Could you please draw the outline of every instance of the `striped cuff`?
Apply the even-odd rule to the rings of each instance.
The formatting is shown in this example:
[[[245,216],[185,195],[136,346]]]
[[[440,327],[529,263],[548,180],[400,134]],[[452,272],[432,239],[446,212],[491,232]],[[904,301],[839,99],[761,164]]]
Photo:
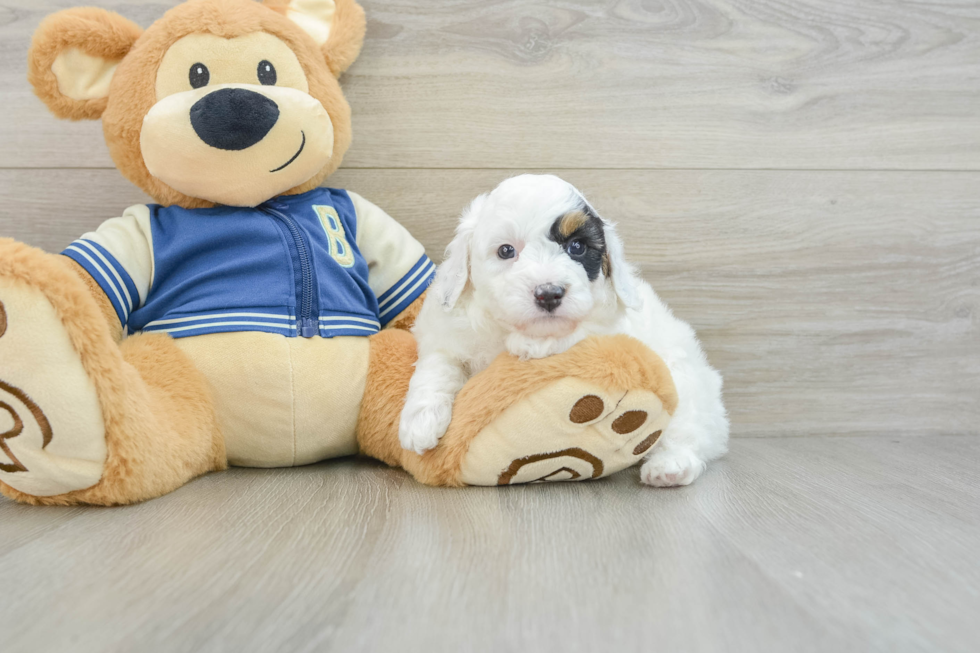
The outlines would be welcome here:
[[[407,274],[389,289],[378,297],[380,322],[382,327],[395,318],[422,294],[434,278],[436,267],[427,256],[423,255]]]
[[[295,336],[297,329],[295,315],[262,312],[234,311],[221,312],[150,321],[140,329],[146,332],[165,332],[175,338],[215,333],[242,331],[255,331],[273,333],[290,337]]]
[[[380,325],[378,321],[368,318],[343,315],[320,315],[319,320],[319,333],[321,337],[329,338],[339,336],[369,336],[380,331]]]
[[[81,239],[74,242],[61,253],[70,258],[83,267],[103,290],[116,311],[122,325],[125,326],[132,311],[140,306],[140,298],[136,287],[131,277],[114,256],[103,247],[93,241]]]
[[[296,315],[275,312],[239,310],[194,315],[154,320],[142,326],[134,325],[140,330],[146,332],[164,332],[176,338],[223,332],[254,331],[278,334],[288,337],[296,337],[299,332]],[[380,328],[379,322],[371,318],[348,315],[323,314],[318,317],[318,332],[321,337],[329,338],[339,336],[368,336],[378,332]]]

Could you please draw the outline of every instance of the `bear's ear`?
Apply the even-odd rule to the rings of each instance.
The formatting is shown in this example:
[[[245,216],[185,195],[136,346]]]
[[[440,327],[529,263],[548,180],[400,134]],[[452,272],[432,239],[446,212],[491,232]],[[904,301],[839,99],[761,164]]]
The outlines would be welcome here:
[[[366,21],[363,9],[353,0],[265,0],[266,5],[283,12],[313,38],[322,51],[328,66],[333,74],[338,77],[354,62],[360,52],[366,29]]]
[[[74,8],[55,13],[44,19],[33,36],[28,56],[28,78],[38,96],[56,116],[75,120],[84,119],[98,119],[106,108],[111,78],[118,64],[130,50],[143,31],[137,25],[117,14],[99,8]]]

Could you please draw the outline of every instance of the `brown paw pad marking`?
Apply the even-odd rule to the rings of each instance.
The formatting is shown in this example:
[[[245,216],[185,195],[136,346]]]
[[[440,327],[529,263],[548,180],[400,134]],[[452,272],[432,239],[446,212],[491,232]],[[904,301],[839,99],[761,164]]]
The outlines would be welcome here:
[[[4,462],[0,456],[0,470],[8,473],[25,472],[29,471],[16,457],[8,446],[6,441],[17,437],[24,431],[24,422],[16,410],[6,402],[0,401],[0,410],[8,413],[13,420],[13,427],[5,432],[0,433],[0,453],[4,454],[10,462]],[[53,436],[51,426],[40,407],[21,390],[0,380],[0,393],[6,393],[13,396],[17,401],[26,406],[40,429],[42,434],[42,449],[47,447]]]
[[[641,455],[650,449],[657,441],[662,434],[662,430],[657,430],[638,444],[636,446],[633,451],[633,455]]]
[[[532,481],[530,483],[541,483],[549,481],[561,474],[567,474],[568,476],[566,480],[577,480],[582,476],[579,472],[568,467],[563,467],[557,470]]]
[[[570,421],[576,424],[581,424],[595,420],[601,416],[605,408],[604,403],[601,398],[595,395],[586,395],[579,399],[572,408],[569,415]]]
[[[0,411],[7,412],[12,420],[13,426],[8,430],[0,434],[0,451],[10,462],[5,462],[0,456],[0,471],[12,473],[29,471],[17,458],[10,449],[6,441],[17,437],[24,431],[24,421],[13,406],[0,400]],[[0,393],[6,393],[12,396],[23,405],[27,407],[41,431],[43,439],[42,448],[46,448],[52,438],[52,430],[50,424],[40,407],[23,391],[0,380]],[[4,305],[0,301],[0,337],[4,336],[8,325],[7,316]]]
[[[631,410],[622,414],[612,423],[611,427],[616,433],[623,434],[628,434],[637,430],[645,423],[648,416],[647,412],[642,410]]]
[[[565,457],[576,458],[590,464],[592,471],[591,479],[599,478],[604,470],[604,464],[599,458],[580,448],[574,447],[551,453],[537,454],[514,460],[507,469],[502,472],[498,478],[498,485],[508,485],[518,473],[522,467],[529,464],[547,460]],[[554,476],[563,472],[570,473],[569,481],[580,478],[581,474],[565,466],[529,482],[544,482],[550,480]]]
[[[13,427],[4,433],[0,433],[0,451],[6,455],[10,463],[0,462],[0,471],[11,473],[28,471],[26,467],[19,461],[6,444],[5,440],[19,436],[23,430],[24,425],[22,420],[12,407],[4,402],[0,401],[0,410],[8,412],[13,421]]]

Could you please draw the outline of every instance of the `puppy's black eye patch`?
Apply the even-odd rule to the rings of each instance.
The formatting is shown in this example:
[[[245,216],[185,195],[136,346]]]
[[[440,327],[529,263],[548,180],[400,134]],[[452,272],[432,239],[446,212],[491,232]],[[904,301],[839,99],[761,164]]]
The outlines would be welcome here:
[[[601,219],[587,206],[580,209],[569,212],[556,219],[551,228],[549,238],[556,243],[574,260],[585,268],[589,281],[594,281],[602,269],[606,248],[603,224]]]

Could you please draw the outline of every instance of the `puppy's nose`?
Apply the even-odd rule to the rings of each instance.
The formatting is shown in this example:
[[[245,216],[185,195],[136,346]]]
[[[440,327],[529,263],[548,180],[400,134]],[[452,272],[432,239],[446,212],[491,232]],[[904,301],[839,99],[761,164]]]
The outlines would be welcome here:
[[[534,291],[535,302],[538,307],[548,312],[552,312],[558,308],[565,293],[565,288],[554,284],[543,284],[536,287]]]
[[[203,142],[215,148],[225,150],[243,150],[261,141],[269,132],[277,122],[280,112],[276,103],[262,94],[245,89],[235,88],[225,88],[210,93],[196,102],[190,109],[190,117],[193,128]]]

